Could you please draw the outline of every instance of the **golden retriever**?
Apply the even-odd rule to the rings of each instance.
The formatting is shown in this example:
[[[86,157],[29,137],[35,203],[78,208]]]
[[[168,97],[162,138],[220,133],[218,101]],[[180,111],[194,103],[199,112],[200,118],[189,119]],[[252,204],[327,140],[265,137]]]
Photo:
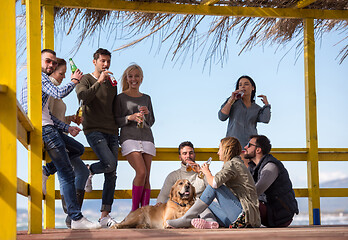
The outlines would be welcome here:
[[[122,228],[142,228],[161,229],[168,228],[166,220],[176,219],[182,217],[186,212],[194,203],[196,195],[195,189],[188,180],[184,179],[180,179],[175,183],[171,189],[170,196],[168,202],[153,206],[145,206],[138,209],[130,213],[121,223],[113,225],[111,228],[119,229]]]

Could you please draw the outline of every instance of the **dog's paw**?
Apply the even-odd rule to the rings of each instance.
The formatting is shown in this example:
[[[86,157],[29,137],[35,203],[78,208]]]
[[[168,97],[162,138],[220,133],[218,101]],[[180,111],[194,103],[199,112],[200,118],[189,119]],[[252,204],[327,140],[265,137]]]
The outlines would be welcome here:
[[[121,224],[115,224],[109,227],[111,229],[119,229],[122,227],[118,226]]]

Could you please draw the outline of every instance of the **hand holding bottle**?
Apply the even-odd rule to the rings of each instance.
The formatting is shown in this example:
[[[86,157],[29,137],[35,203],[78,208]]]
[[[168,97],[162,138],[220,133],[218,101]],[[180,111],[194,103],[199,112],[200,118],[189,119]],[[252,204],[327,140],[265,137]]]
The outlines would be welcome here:
[[[237,90],[233,92],[231,97],[233,100],[237,100],[241,98],[242,98],[243,94],[244,96],[244,91],[242,90]]]
[[[199,178],[203,179],[205,174],[208,172],[210,172],[209,167],[210,164],[212,160],[211,156],[206,162],[202,164],[201,169],[201,170],[198,175]]]
[[[138,115],[138,120],[139,120],[137,124],[138,129],[139,128],[143,128],[144,126],[144,120],[145,118],[144,113],[145,115],[144,111],[146,107],[147,110],[147,107],[146,106],[142,106],[138,105],[138,108],[140,115]]]

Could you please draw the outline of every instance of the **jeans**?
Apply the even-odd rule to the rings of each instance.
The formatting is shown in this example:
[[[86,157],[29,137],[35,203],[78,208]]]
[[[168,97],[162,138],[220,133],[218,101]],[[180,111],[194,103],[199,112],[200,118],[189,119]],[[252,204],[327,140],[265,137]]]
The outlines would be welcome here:
[[[68,214],[71,219],[76,221],[82,218],[83,216],[77,201],[76,194],[76,190],[74,182],[75,180],[75,175],[68,155],[66,151],[66,138],[63,137],[64,134],[58,130],[55,126],[51,125],[47,125],[42,127],[42,136],[45,147],[53,163],[57,170],[60,187],[65,199]]]
[[[80,157],[84,152],[84,146],[80,143],[78,142],[74,139],[65,134],[61,134],[62,139],[65,143],[67,152],[72,166],[75,174],[75,185],[76,189],[83,190],[85,186],[87,179],[89,175],[89,171],[87,167],[84,163],[80,158]],[[55,174],[57,170],[53,162],[50,162],[43,166],[44,171],[47,176]]]
[[[101,211],[106,211],[111,212],[111,207],[113,203],[114,197],[114,193],[116,182],[116,172],[118,160],[118,136],[113,134],[108,134],[96,131],[86,134],[87,140],[90,146],[99,159],[101,161],[91,164],[89,168],[92,174],[97,174],[104,173],[104,181],[102,197],[102,202]]]
[[[218,221],[221,226],[227,227],[235,221],[243,209],[239,200],[230,190],[229,188],[224,185],[220,186],[220,187],[215,189],[208,185],[202,194],[200,198],[203,202],[210,206],[209,208],[217,218]],[[212,201],[216,198],[218,203]]]

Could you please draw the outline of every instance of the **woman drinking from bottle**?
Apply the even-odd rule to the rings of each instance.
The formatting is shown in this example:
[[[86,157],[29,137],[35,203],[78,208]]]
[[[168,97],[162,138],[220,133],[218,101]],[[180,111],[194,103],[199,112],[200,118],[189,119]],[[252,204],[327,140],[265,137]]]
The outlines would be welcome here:
[[[259,227],[261,223],[259,209],[258,210],[259,203],[254,181],[249,171],[239,156],[242,148],[238,140],[232,137],[227,137],[221,140],[218,153],[220,161],[224,162],[221,170],[213,176],[209,169],[209,165],[205,162],[200,168],[207,178],[208,185],[200,197],[186,213],[183,217],[173,220],[167,220],[168,227],[180,228],[194,226],[195,228],[214,229],[220,227],[242,228],[247,227]],[[200,213],[204,211],[208,207],[216,217],[218,222],[212,221],[207,221],[198,217]],[[217,198],[217,203],[212,201]]]
[[[218,113],[218,116],[221,121],[225,121],[229,119],[226,136],[234,137],[238,139],[242,147],[246,146],[248,142],[251,135],[256,135],[257,131],[256,127],[258,122],[269,123],[271,115],[270,109],[271,107],[265,95],[258,95],[261,99],[265,106],[261,107],[255,103],[256,85],[252,78],[248,76],[241,76],[237,81],[235,88],[235,90],[229,98],[222,104],[221,108]]]
[[[120,142],[122,150],[122,155],[126,157],[129,163],[134,169],[136,173],[133,183],[132,192],[132,211],[136,210],[140,206],[144,206],[149,204],[151,190],[149,180],[152,158],[156,153],[151,127],[155,121],[151,100],[150,96],[140,92],[139,88],[143,80],[143,72],[140,66],[133,64],[128,67],[124,72],[122,76],[122,93],[117,96],[116,105],[116,120],[118,125],[121,129],[120,136]]]

